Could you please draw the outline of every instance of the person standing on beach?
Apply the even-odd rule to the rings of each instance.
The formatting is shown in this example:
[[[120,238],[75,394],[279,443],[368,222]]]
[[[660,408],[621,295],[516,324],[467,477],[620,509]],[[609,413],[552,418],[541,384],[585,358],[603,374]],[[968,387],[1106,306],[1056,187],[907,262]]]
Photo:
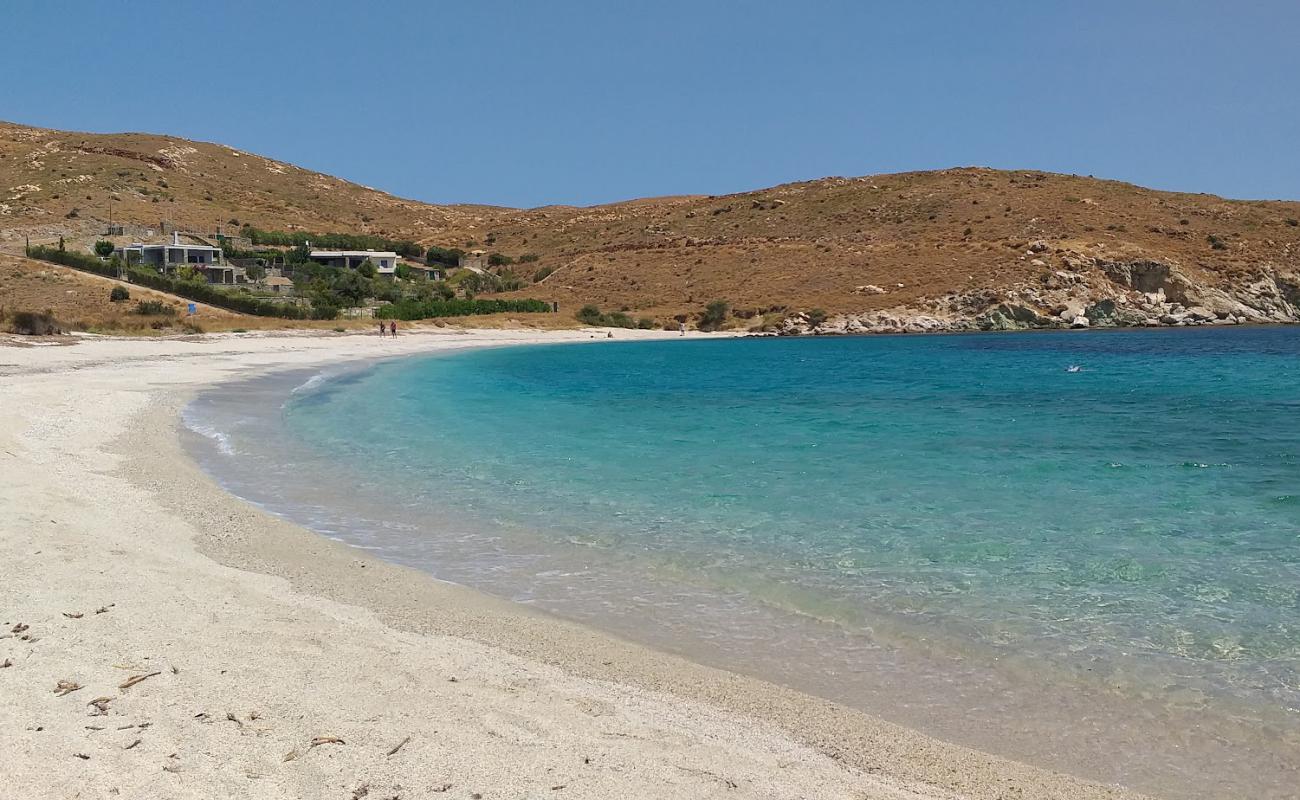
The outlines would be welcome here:
[[[381,338],[385,335],[385,326],[384,322],[380,321],[378,326],[379,328],[379,334]]]
[[[394,337],[397,335],[397,324],[395,320],[390,322],[389,327],[390,335]]]
[[[686,327],[684,322],[679,322],[679,335],[684,336],[686,331]]]

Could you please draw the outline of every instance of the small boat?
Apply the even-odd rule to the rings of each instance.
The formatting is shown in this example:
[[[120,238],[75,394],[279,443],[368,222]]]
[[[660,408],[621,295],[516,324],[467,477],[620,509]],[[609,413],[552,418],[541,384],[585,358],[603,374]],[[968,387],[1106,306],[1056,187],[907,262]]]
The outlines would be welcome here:
[[[1079,365],[1069,365],[1066,370],[1069,373],[1077,373],[1082,371],[1082,367]]]

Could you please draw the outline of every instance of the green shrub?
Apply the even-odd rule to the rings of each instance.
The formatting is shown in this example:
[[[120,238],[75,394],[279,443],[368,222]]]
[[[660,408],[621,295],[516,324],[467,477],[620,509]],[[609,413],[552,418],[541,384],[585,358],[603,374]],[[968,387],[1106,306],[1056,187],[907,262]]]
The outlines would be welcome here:
[[[125,287],[120,285],[115,285],[110,292],[110,302],[120,302],[130,300],[130,295],[129,290]]]
[[[548,312],[552,310],[551,305],[544,301],[532,299],[468,299],[461,299],[420,301],[411,298],[376,309],[376,317],[384,319],[416,320],[430,318],[478,315],[504,312],[517,313],[531,313]]]
[[[111,241],[103,240],[97,240],[93,247],[95,254],[103,258],[106,258],[112,255],[115,248]]]
[[[514,259],[503,254],[494,252],[489,255],[488,260],[489,265],[494,266],[502,266],[509,265],[514,263]]]
[[[716,300],[709,303],[706,307],[697,326],[700,331],[715,331],[721,328],[725,322],[729,306],[724,300]]]
[[[813,327],[818,327],[826,321],[828,315],[826,311],[820,308],[815,308],[808,312],[807,315],[809,324]]]
[[[636,323],[636,328],[646,330],[653,329],[658,327],[657,323],[652,319],[648,318],[639,318]]]
[[[1224,250],[1228,249],[1228,244],[1226,240],[1215,234],[1208,234],[1207,239],[1213,250]]]
[[[50,312],[34,312],[20,311],[13,313],[10,328],[13,333],[21,335],[50,335],[61,333],[61,328]]]
[[[576,319],[585,324],[594,326],[607,327],[636,328],[637,324],[633,319],[623,312],[613,312],[606,314],[601,312],[598,306],[588,304],[581,308],[575,315]]]
[[[537,262],[539,259],[539,255],[532,253],[520,255],[518,260],[520,264]]]
[[[556,271],[556,267],[550,266],[540,268],[533,274],[533,283],[539,283],[544,280]]]
[[[427,265],[439,264],[454,267],[459,265],[460,258],[464,255],[464,251],[458,248],[444,248],[436,246],[431,246],[427,251],[425,255],[425,261]]]
[[[176,312],[174,307],[159,300],[142,300],[137,302],[134,312],[140,315],[165,316],[174,316]]]

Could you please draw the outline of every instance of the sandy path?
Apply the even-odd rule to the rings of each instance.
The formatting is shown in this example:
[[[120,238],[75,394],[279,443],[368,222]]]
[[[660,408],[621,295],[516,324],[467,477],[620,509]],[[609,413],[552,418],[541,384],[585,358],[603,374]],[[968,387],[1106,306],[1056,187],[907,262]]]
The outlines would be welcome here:
[[[93,341],[70,347],[0,348],[0,666],[0,797],[496,798],[802,798],[1115,797],[1128,795],[956,748],[786,690],[680,661],[381,563],[262,514],[221,493],[180,456],[174,431],[175,410],[199,386],[259,369],[311,365],[341,358],[588,335],[500,332],[410,335],[383,344],[373,337],[212,337],[197,341]]]

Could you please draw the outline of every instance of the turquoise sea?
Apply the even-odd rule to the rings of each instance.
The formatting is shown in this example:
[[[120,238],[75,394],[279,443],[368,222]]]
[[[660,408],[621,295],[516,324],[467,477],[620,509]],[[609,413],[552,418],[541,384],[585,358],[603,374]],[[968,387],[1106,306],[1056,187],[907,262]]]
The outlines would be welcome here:
[[[1259,328],[1040,334],[636,342],[502,348],[379,362],[326,374],[274,376],[211,392],[186,411],[199,459],[232,492],[392,560],[704,660],[796,686],[960,742],[1169,797],[1295,797],[1300,759],[1300,329]]]

